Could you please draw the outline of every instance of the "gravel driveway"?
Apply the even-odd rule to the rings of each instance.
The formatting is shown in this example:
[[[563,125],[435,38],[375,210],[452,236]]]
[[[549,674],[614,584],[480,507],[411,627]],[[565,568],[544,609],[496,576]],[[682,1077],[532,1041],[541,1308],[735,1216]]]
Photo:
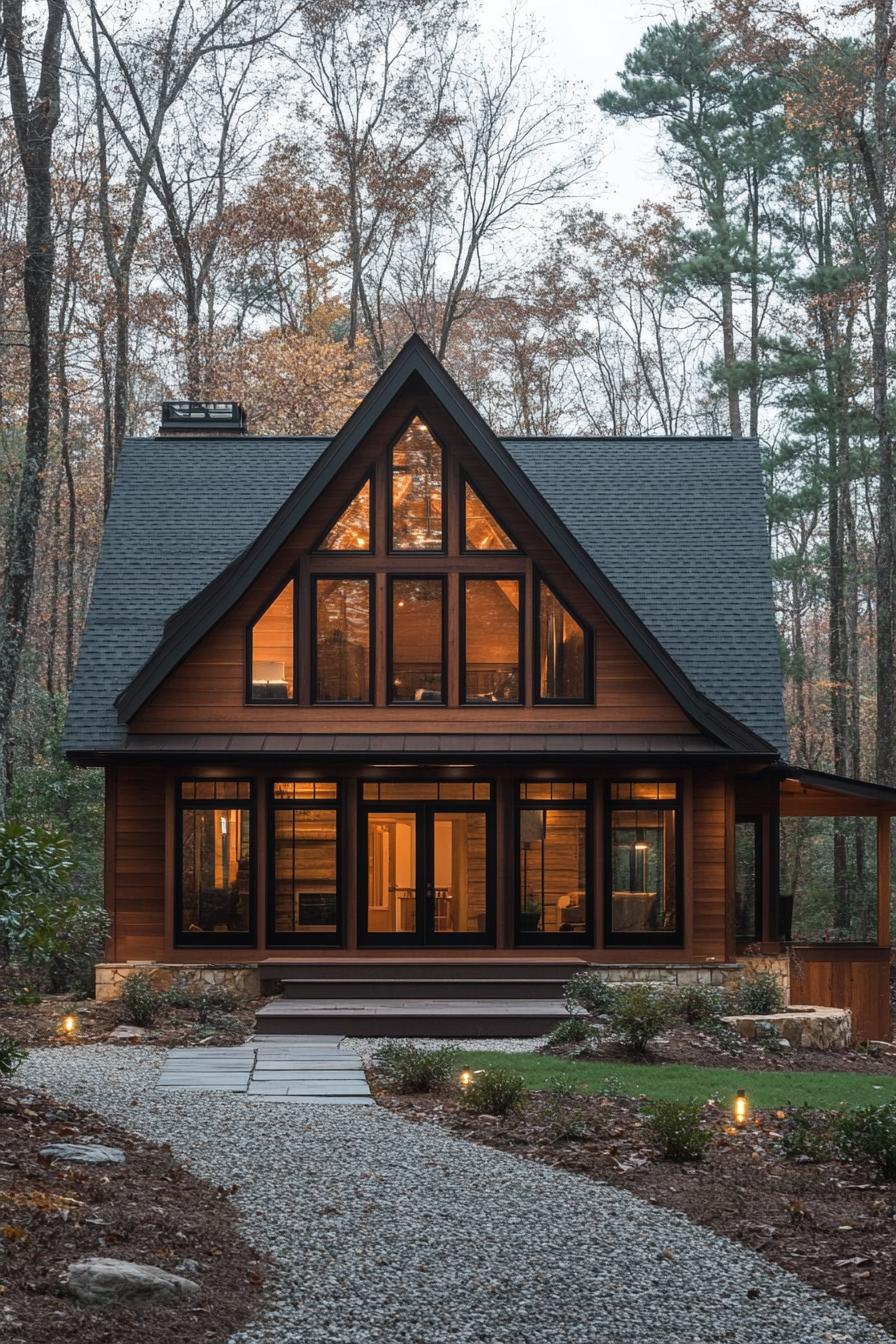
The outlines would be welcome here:
[[[154,1090],[163,1054],[147,1048],[86,1047],[33,1052],[15,1080],[94,1109],[151,1139],[166,1141],[195,1172],[217,1184],[237,1183],[249,1239],[272,1254],[283,1269],[271,1287],[270,1314],[236,1338],[240,1344],[433,1344],[487,1340],[489,1344],[753,1344],[884,1344],[893,1338],[740,1247],[624,1192],[460,1140],[432,1127],[413,1125],[377,1107],[367,1109],[265,1105],[234,1094],[160,1093]]]

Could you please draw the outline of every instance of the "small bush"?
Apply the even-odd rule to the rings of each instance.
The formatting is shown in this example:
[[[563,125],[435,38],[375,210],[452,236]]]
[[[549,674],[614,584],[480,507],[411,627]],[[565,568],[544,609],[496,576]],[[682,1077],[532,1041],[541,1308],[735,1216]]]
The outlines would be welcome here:
[[[593,1040],[598,1033],[596,1025],[585,1017],[579,1015],[568,1018],[560,1022],[551,1032],[548,1036],[546,1044],[548,1048],[561,1047],[584,1044]]]
[[[38,990],[30,986],[20,986],[13,991],[11,998],[11,1002],[16,1006],[34,1006],[39,1005],[42,1001],[42,996]]]
[[[379,1048],[374,1059],[374,1069],[379,1079],[388,1090],[403,1094],[432,1092],[447,1084],[456,1066],[457,1052],[449,1047],[426,1049],[409,1043],[391,1042]]]
[[[138,1026],[146,1028],[153,1026],[165,1006],[165,996],[156,989],[148,975],[143,972],[138,972],[126,978],[122,986],[121,999],[127,1014],[126,1020]]]
[[[781,1012],[786,1005],[783,988],[777,976],[768,971],[751,971],[744,976],[733,995],[733,1006],[735,1012],[743,1014],[767,1014]]]
[[[477,1073],[472,1084],[463,1095],[463,1104],[478,1113],[501,1116],[517,1106],[526,1090],[525,1080],[522,1075],[511,1070],[502,1068],[491,1068]]]
[[[7,1078],[12,1076],[27,1056],[27,1052],[20,1047],[14,1038],[4,1033],[0,1033],[0,1078]]]
[[[876,1166],[881,1176],[887,1180],[896,1179],[896,1101],[880,1105],[859,1108],[842,1112],[837,1118],[835,1126],[835,1140],[838,1151],[848,1161],[870,1159]]]
[[[756,1023],[755,1042],[771,1053],[781,1054],[787,1051],[790,1047],[789,1041],[784,1038],[779,1028],[774,1023],[761,1021]]]
[[[186,978],[178,977],[164,993],[163,996],[166,1004],[170,1007],[183,1010],[192,1010],[195,1006],[197,995],[194,985]]]
[[[651,1041],[670,1023],[671,1015],[667,996],[646,984],[635,984],[619,990],[615,994],[609,1017],[611,1029],[626,1049],[635,1054],[643,1054]]]
[[[702,1107],[698,1103],[667,1100],[655,1100],[646,1109],[648,1131],[665,1159],[673,1161],[685,1161],[700,1160],[711,1140],[711,1134],[701,1126]]]
[[[722,989],[708,985],[692,984],[675,987],[666,993],[673,1016],[686,1024],[703,1026],[717,1022],[726,1010],[727,998]]]
[[[553,1078],[548,1080],[547,1092],[542,1099],[539,1118],[548,1137],[555,1142],[586,1139],[592,1136],[597,1128],[595,1113],[589,1104],[586,1094],[580,1092],[570,1080],[563,1078]]]
[[[790,1160],[817,1163],[830,1161],[834,1155],[835,1146],[832,1113],[813,1109],[807,1106],[801,1106],[790,1112],[786,1120],[780,1144],[783,1155]]]
[[[607,1015],[610,1011],[617,992],[614,986],[610,984],[601,976],[600,972],[591,970],[578,973],[564,986],[564,996],[569,1010],[579,1007],[589,1014],[596,1016]]]

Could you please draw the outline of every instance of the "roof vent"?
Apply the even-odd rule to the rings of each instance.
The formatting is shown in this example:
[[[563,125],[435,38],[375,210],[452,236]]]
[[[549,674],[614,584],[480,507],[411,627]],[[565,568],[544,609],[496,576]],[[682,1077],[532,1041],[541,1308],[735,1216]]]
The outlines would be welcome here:
[[[240,435],[246,433],[246,417],[242,406],[236,402],[202,401],[163,401],[159,435]]]

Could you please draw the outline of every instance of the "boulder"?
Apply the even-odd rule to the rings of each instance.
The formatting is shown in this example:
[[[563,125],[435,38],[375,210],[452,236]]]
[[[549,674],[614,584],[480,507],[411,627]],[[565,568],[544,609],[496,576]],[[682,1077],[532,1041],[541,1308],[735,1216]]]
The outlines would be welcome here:
[[[39,1155],[45,1158],[70,1163],[97,1164],[123,1164],[126,1160],[126,1155],[120,1148],[99,1144],[55,1143],[42,1148]]]
[[[200,1293],[200,1286],[191,1280],[150,1265],[143,1265],[111,1258],[89,1257],[69,1266],[66,1278],[67,1290],[78,1300],[86,1305],[98,1307],[173,1305],[190,1300]]]
[[[144,1038],[146,1033],[144,1028],[131,1024],[123,1024],[116,1027],[108,1034],[107,1039],[111,1041],[134,1041],[139,1042]]]

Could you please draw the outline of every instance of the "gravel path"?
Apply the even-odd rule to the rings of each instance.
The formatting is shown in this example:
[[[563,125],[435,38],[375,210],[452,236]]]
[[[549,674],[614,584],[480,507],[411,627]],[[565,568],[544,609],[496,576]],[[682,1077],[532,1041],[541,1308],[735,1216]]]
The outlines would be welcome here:
[[[15,1079],[20,1085],[46,1088],[67,1101],[89,1106],[151,1139],[166,1141],[194,1171],[217,1184],[236,1184],[249,1238],[279,1261],[283,1274],[271,1285],[270,1314],[238,1336],[233,1344],[685,1344],[834,1344],[893,1344],[893,1338],[749,1252],[621,1191],[455,1138],[433,1127],[411,1124],[380,1108],[269,1106],[235,1094],[164,1093],[154,1090],[163,1055],[149,1048],[90,1047],[33,1052]]]

